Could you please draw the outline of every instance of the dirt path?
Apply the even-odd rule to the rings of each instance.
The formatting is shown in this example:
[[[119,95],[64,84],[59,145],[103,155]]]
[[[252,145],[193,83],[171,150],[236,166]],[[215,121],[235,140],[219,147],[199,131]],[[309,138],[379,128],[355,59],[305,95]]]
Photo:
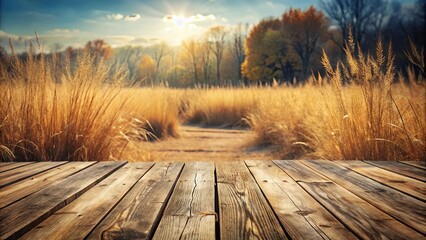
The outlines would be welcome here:
[[[193,126],[181,126],[180,131],[181,137],[179,138],[144,144],[148,151],[152,153],[153,160],[158,161],[228,161],[232,160],[261,159],[273,159],[272,152],[270,148],[253,147],[255,136],[254,132],[247,130],[241,130],[214,128],[205,128]]]

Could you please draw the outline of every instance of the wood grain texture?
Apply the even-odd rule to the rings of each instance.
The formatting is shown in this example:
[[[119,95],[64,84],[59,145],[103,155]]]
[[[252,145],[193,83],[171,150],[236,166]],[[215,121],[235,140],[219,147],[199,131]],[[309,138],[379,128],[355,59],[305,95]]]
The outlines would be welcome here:
[[[162,239],[215,239],[215,221],[216,217],[215,208],[215,194],[214,163],[186,163],[180,177],[168,202],[165,210],[154,236],[153,240]]]
[[[33,176],[37,174],[66,163],[67,162],[40,162],[28,165],[8,171],[1,173],[0,174],[0,188],[14,183],[27,178]]]
[[[0,239],[15,239],[22,237],[29,239],[204,239],[284,239],[287,235],[291,239],[425,239],[426,202],[397,189],[406,185],[412,189],[412,181],[424,188],[425,181],[417,180],[424,169],[404,163],[355,162],[352,169],[345,167],[343,162],[293,160],[289,161],[272,161],[218,162],[215,170],[214,163],[156,163],[147,171],[146,163],[88,162],[70,162],[27,177],[0,189]],[[43,165],[35,163],[0,164],[0,168],[10,166],[3,173],[12,172],[25,175],[27,171],[40,171],[29,166]],[[386,181],[400,185],[390,187]],[[2,174],[10,178],[14,174]]]
[[[415,229],[421,233],[426,235],[426,203],[424,202],[409,196],[394,189],[381,184],[371,179],[365,177],[349,169],[329,161],[316,160],[314,161],[301,161],[303,163],[332,180],[336,183],[363,199],[384,212],[399,220],[405,224]]]
[[[17,168],[25,166],[31,164],[35,163],[33,162],[13,162],[12,164],[8,164],[1,166],[0,167],[0,173],[11,170]]]
[[[395,161],[364,161],[367,162],[367,163],[395,173],[409,177],[425,182],[426,180],[426,171],[422,169]]]
[[[426,201],[426,185],[424,182],[394,173],[360,161],[337,161],[336,163],[348,168],[365,176],[381,183],[387,186],[391,187],[407,194],[421,200]]]
[[[158,223],[162,212],[183,167],[183,163],[156,163],[135,185],[117,205],[95,229],[90,234],[86,239],[143,239],[152,238],[154,228]]]
[[[425,170],[426,170],[426,161],[400,161],[401,163],[412,166]]]
[[[358,239],[351,232],[323,207],[302,188],[290,177],[283,171],[279,168],[271,161],[245,161],[258,184],[287,232],[292,239]]]
[[[95,164],[95,162],[71,162],[59,166],[44,172],[38,174],[26,179],[5,187],[1,189],[0,194],[0,209],[27,196],[44,188],[55,181],[62,179],[79,171],[91,165]]]
[[[125,164],[124,162],[100,162],[78,173],[56,182],[48,187],[33,194],[23,199],[0,210],[0,239],[14,239],[19,237],[60,209],[69,203],[101,181],[118,168]]]
[[[45,220],[26,234],[21,239],[84,239],[97,224],[147,171],[154,163],[128,163],[113,173],[67,206],[61,209]]]
[[[279,222],[264,196],[243,162],[218,162],[216,166],[218,197],[220,228],[220,238],[224,240],[231,239],[287,239],[287,238]]]
[[[278,161],[274,161],[296,181],[313,197],[326,208],[338,219],[350,229],[359,237],[363,239],[424,239],[423,235],[396,220],[350,192],[344,188],[331,181],[326,179],[307,166],[297,161]],[[323,178],[323,181],[318,182],[314,181],[305,181],[296,174],[292,175],[291,170],[287,172],[287,168],[290,164],[305,173],[319,178]]]

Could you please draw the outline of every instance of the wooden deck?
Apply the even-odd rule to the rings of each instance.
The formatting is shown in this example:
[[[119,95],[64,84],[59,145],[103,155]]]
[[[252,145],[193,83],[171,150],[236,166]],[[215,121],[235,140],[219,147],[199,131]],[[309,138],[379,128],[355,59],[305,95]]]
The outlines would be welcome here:
[[[312,161],[238,161],[217,163],[207,162],[172,163],[78,162],[8,163],[0,163],[0,239],[168,239],[377,239],[426,239],[426,168],[425,163],[412,162]]]

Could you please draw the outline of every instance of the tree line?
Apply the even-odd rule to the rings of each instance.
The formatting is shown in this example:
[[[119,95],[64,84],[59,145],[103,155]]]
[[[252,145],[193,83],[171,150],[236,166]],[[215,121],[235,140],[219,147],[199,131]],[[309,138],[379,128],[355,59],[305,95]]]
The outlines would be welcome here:
[[[185,39],[180,46],[171,46],[163,42],[148,47],[127,47],[111,48],[104,40],[96,40],[88,42],[83,49],[68,48],[63,52],[52,51],[53,66],[58,70],[67,57],[72,61],[84,48],[96,55],[95,61],[102,59],[110,62],[116,69],[123,67],[128,71],[128,84],[133,86],[166,85],[178,87],[201,85],[269,84],[274,82],[290,84],[303,82],[313,73],[322,72],[321,59],[322,50],[326,51],[332,62],[336,62],[342,55],[345,42],[351,30],[356,44],[361,44],[366,51],[375,52],[374,47],[380,32],[385,44],[391,41],[395,51],[395,66],[403,70],[406,66],[406,57],[403,50],[408,49],[410,39],[416,46],[422,46],[425,41],[425,0],[418,0],[412,8],[404,8],[399,1],[371,0],[320,0],[320,8],[310,7],[304,10],[291,8],[278,17],[269,17],[252,26],[243,23],[232,27],[216,26],[209,29],[200,37]],[[51,49],[60,49],[55,44]]]
[[[374,52],[375,45],[380,34],[385,44],[392,42],[395,53],[395,66],[403,71],[407,64],[406,57],[403,52],[409,48],[409,40],[419,47],[425,43],[425,1],[418,0],[412,8],[404,8],[399,1],[371,0],[320,0],[320,10],[312,6],[305,10],[292,8],[284,12],[280,18],[272,17],[264,19],[249,29],[248,24],[239,24],[231,29],[221,26],[211,27],[201,38],[185,40],[180,47],[173,48],[163,43],[148,47],[142,55],[138,69],[139,77],[144,84],[160,84],[167,83],[174,86],[189,86],[202,84],[217,85],[260,83],[270,84],[274,81],[289,84],[303,82],[313,73],[322,71],[321,58],[322,50],[326,51],[333,63],[342,57],[345,42],[351,30],[356,44],[362,45],[365,51]]]

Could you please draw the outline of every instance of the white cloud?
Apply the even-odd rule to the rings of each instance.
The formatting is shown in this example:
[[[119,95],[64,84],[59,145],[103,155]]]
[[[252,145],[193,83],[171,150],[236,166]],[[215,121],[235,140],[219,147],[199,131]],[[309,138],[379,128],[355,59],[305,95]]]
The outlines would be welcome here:
[[[192,23],[207,21],[212,21],[216,20],[216,19],[215,15],[211,14],[207,15],[198,14],[191,16],[187,17],[174,15],[167,15],[163,17],[163,22],[172,23],[181,28],[185,27],[186,25],[190,24],[195,25]]]
[[[125,15],[118,13],[114,13],[116,14],[109,14],[105,16],[109,19],[120,21],[118,20],[132,21],[136,21],[140,19],[142,17],[138,14],[135,14]]]
[[[140,15],[138,14],[132,14],[127,16],[126,17],[125,15],[124,20],[129,21],[136,21],[140,19]]]
[[[201,14],[197,14],[193,16],[190,16],[189,18],[190,22],[197,22],[208,21],[208,20],[212,21],[216,19],[216,18],[213,14],[205,15],[205,16]]]
[[[122,14],[118,13],[114,14],[108,14],[107,17],[108,19],[119,20],[123,19],[124,17]]]

